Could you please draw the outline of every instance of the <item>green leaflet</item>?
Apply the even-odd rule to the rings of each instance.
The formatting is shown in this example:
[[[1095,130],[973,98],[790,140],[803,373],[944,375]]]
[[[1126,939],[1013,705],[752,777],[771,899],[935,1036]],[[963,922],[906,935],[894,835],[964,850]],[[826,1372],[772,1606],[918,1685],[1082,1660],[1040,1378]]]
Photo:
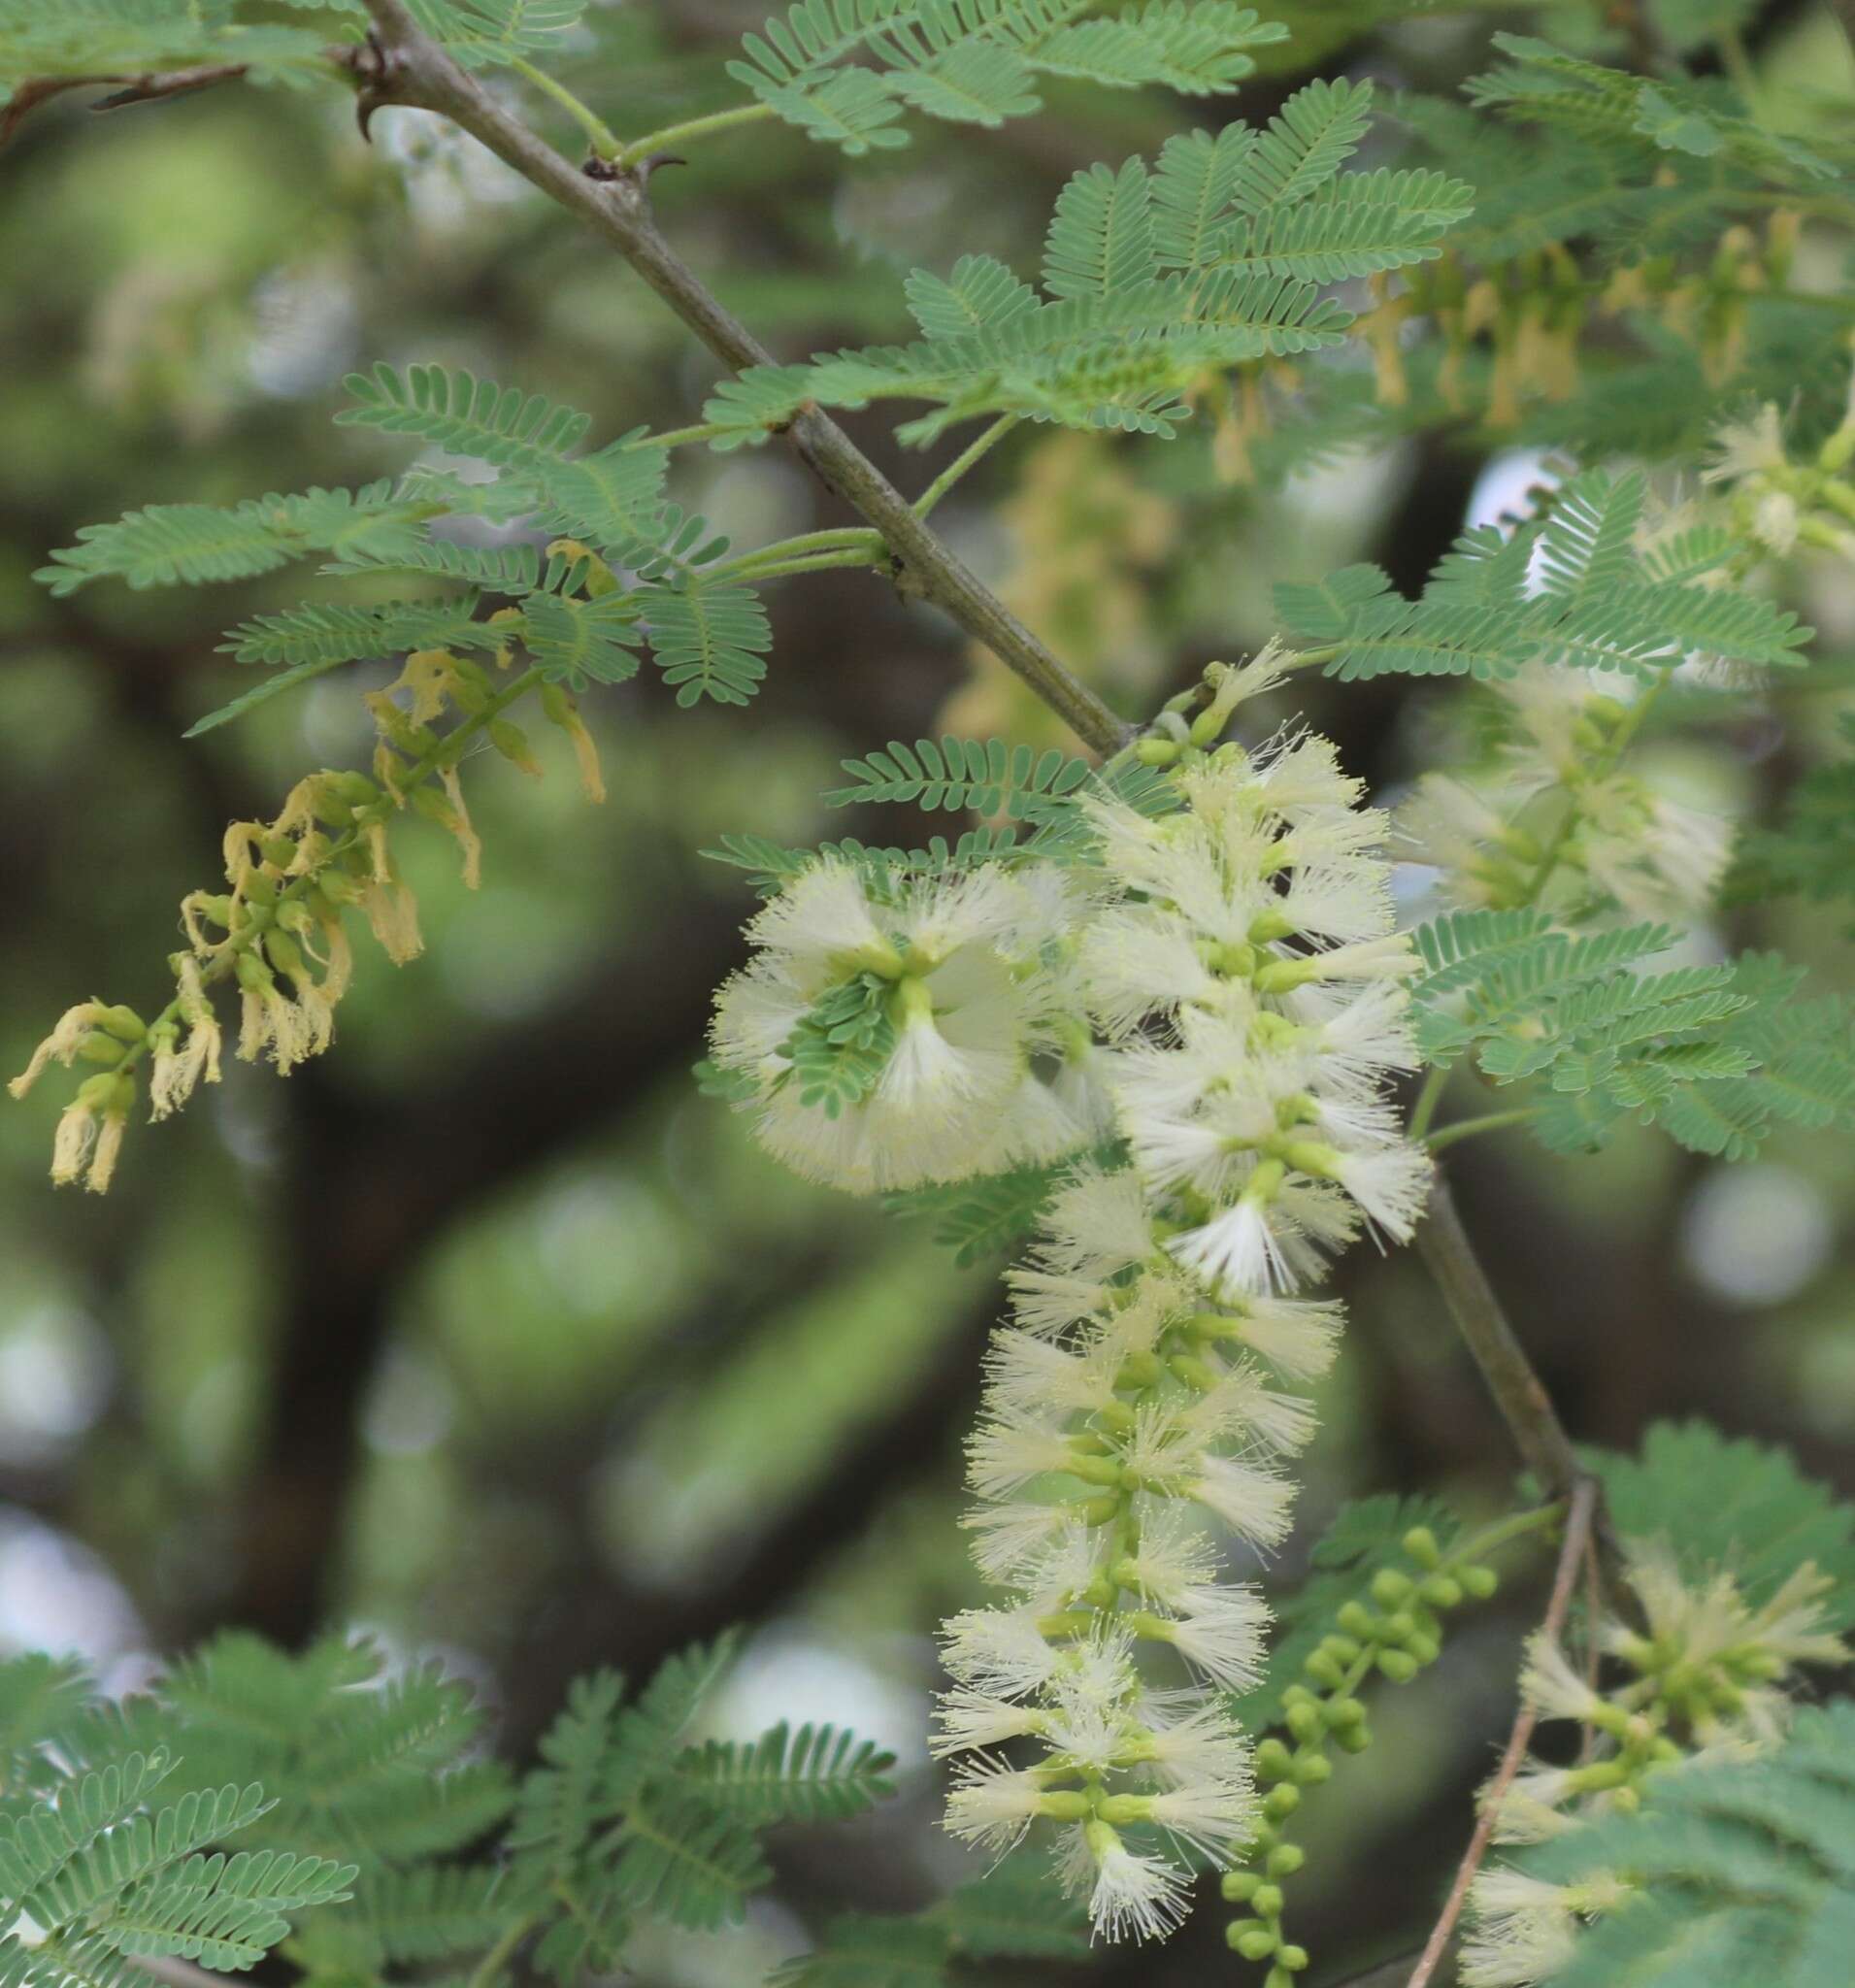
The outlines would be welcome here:
[[[1297,92],[1261,131],[1238,125],[1170,141],[1153,168],[1138,157],[1076,174],[1060,195],[1048,229],[1041,298],[992,258],[963,258],[945,281],[915,271],[908,297],[924,337],[913,345],[817,354],[809,366],[756,367],[720,385],[704,410],[719,449],[763,441],[808,402],[854,408],[888,398],[927,401],[937,408],[897,430],[903,442],[930,442],[952,422],[1005,413],[1070,426],[1172,435],[1187,411],[1180,397],[1206,371],[1336,345],[1349,320],[1321,285],[1431,259],[1471,204],[1469,187],[1440,172],[1341,173],[1368,124],[1372,86],[1315,83]]]
[[[938,742],[922,738],[911,746],[893,740],[884,750],[842,762],[854,783],[829,793],[825,798],[833,807],[867,802],[913,803],[928,812],[969,809],[989,816],[1005,811],[1013,821],[1036,817],[1081,786],[1091,773],[1087,762],[1050,747],[1040,755],[1024,743],[1010,747],[1002,740],[964,740],[948,736]]]
[[[729,1922],[769,1875],[758,1835],[776,1822],[828,1824],[861,1812],[889,1793],[890,1756],[843,1729],[777,1726],[745,1746],[689,1738],[740,1647],[734,1635],[669,1660],[633,1701],[611,1672],[578,1680],[512,1806],[511,1777],[496,1764],[469,1758],[480,1716],[465,1687],[428,1667],[383,1680],[379,1651],[331,1638],[292,1657],[248,1635],[225,1634],[175,1667],[150,1696],[105,1703],[76,1670],[30,1656],[0,1665],[0,1739],[10,1770],[0,1788],[0,1905],[9,1927],[22,1910],[50,1937],[42,1946],[0,1936],[0,1980],[15,1988],[110,1988],[142,1977],[125,1959],[169,1955],[242,1972],[289,1937],[292,1959],[315,1973],[378,1978],[383,1970],[449,1963],[465,1970],[492,1948],[532,1934],[532,1964],[565,1982],[616,1966],[632,1925],[646,1918],[702,1931]],[[265,1769],[272,1785],[211,1778],[230,1761]]]
[[[791,1066],[781,1079],[797,1088],[802,1105],[819,1108],[832,1120],[867,1096],[879,1079],[896,1045],[896,1031],[889,1010],[892,984],[875,973],[863,973],[822,995],[778,1047]]]
[[[1846,1702],[1802,1712],[1783,1744],[1754,1760],[1690,1763],[1651,1777],[1640,1814],[1605,1816],[1523,1854],[1526,1871],[1550,1882],[1572,1881],[1598,1870],[1624,1873],[1642,1894],[1579,1935],[1573,1960],[1547,1977],[1555,1988],[1607,1988],[1623,1981],[1661,1988],[1738,1988],[1756,1979],[1761,1988],[1836,1988],[1848,1977],[1848,1940],[1855,1932],[1855,1706]]]
[[[1283,39],[1287,30],[1228,0],[1156,0],[1124,8],[1116,17],[1086,17],[1092,0],[800,0],[742,38],[743,58],[728,63],[728,74],[783,120],[852,156],[908,143],[900,121],[905,107],[949,122],[992,127],[1043,108],[1034,82],[1041,73],[1122,89],[1157,83],[1193,96],[1223,93],[1255,67],[1247,50]]]

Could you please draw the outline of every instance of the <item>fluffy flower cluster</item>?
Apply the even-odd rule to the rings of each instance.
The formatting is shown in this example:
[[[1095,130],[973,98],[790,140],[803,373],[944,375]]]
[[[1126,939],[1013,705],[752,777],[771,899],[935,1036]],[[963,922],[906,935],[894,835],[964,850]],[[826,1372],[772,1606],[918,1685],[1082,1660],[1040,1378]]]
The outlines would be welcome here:
[[[1595,1653],[1613,1661],[1619,1681],[1606,1689],[1574,1668],[1555,1640],[1535,1638],[1521,1677],[1523,1694],[1542,1719],[1576,1721],[1593,1737],[1575,1767],[1529,1765],[1514,1780],[1498,1808],[1495,1840],[1516,1846],[1563,1835],[1609,1811],[1633,1812],[1654,1797],[1654,1776],[1683,1764],[1752,1756],[1780,1740],[1792,1706],[1786,1687],[1800,1665],[1846,1663],[1848,1652],[1840,1638],[1822,1630],[1820,1602],[1831,1583],[1810,1565],[1801,1569],[1759,1607],[1750,1607],[1728,1573],[1691,1583],[1664,1548],[1636,1544],[1630,1552],[1626,1578],[1642,1614],[1643,1630],[1608,1618],[1598,1627]],[[1470,1926],[1460,1974],[1467,1988],[1529,1988],[1557,1974],[1573,1957],[1584,1923],[1628,1902],[1639,1886],[1629,1871],[1592,1872],[1575,1884],[1552,1884],[1509,1865],[1494,1865],[1478,1874],[1469,1894]]]
[[[1855,456],[1855,375],[1851,375],[1846,414],[1838,429],[1817,450],[1813,461],[1792,456],[1777,405],[1766,402],[1748,418],[1723,424],[1713,435],[1711,460],[1703,477],[1724,494],[1738,529],[1764,552],[1782,558],[1803,547],[1828,551],[1844,559],[1855,558],[1855,486],[1847,475]]]
[[[1313,1378],[1331,1362],[1340,1306],[1295,1294],[1363,1225],[1407,1238],[1428,1185],[1428,1162],[1403,1139],[1383,1093],[1388,1076],[1414,1061],[1402,1017],[1411,950],[1393,935],[1380,815],[1365,811],[1326,742],[1304,736],[1249,755],[1228,746],[1177,773],[1181,811],[1153,819],[1112,799],[1088,803],[1102,850],[1098,902],[1076,948],[1074,981],[1104,1044],[1091,1059],[1130,1162],[1113,1170],[1079,1164],[1053,1199],[989,1357],[985,1413],[969,1450],[977,1564],[1010,1598],[949,1623],[939,1750],[961,1757],[947,1821],[957,1835],[1002,1852],[1043,1818],[1059,1828],[1056,1867],[1104,1937],[1163,1937],[1182,1917],[1193,1854],[1232,1864],[1258,1824],[1247,1742],[1227,1704],[1259,1675],[1267,1612],[1252,1586],[1229,1578],[1228,1541],[1253,1558],[1285,1537],[1294,1488],[1283,1468],[1313,1432],[1309,1406],[1280,1384]],[[1030,1766],[996,1750],[1016,1741],[1041,1749]]]
[[[1089,897],[1081,876],[1040,865],[1012,873],[994,863],[931,878],[898,878],[882,866],[828,855],[806,868],[747,926],[756,957],[720,989],[711,1038],[715,1064],[738,1080],[764,1144],[802,1176],[861,1194],[982,1174],[1070,1151],[1099,1128],[1104,1103],[1090,1077],[1070,936]],[[1036,1057],[1054,1067],[1049,1082],[1032,1068]]]
[[[1688,806],[1636,773],[1617,769],[1615,748],[1634,725],[1629,711],[1591,673],[1534,661],[1491,687],[1503,706],[1504,742],[1496,764],[1474,777],[1427,773],[1399,813],[1397,828],[1408,858],[1437,867],[1459,904],[1499,909],[1533,902],[1547,876],[1549,898],[1591,901],[1638,919],[1692,916],[1710,904],[1730,855],[1733,824],[1727,817]]]

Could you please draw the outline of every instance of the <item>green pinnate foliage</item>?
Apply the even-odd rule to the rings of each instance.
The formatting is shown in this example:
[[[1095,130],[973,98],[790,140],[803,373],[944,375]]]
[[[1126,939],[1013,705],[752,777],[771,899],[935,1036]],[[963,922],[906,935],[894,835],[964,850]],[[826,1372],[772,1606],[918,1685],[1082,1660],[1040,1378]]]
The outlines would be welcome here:
[[[831,1119],[868,1095],[880,1078],[895,1044],[895,1023],[889,1009],[890,983],[875,973],[864,973],[820,997],[780,1046],[791,1067],[785,1079],[795,1086],[804,1105],[818,1107]]]
[[[0,1818],[12,1819],[24,1812],[41,1787],[60,1788],[63,1778],[52,1755],[66,1746],[72,1730],[82,1724],[91,1705],[91,1683],[83,1666],[74,1659],[28,1651],[0,1666]]]
[[[648,634],[653,659],[681,706],[692,706],[704,698],[738,707],[748,703],[767,672],[765,657],[774,641],[770,621],[757,594],[745,584],[713,582],[691,571],[677,582],[660,587],[650,595]]]
[[[769,1988],[914,1988],[974,1978],[963,1964],[998,1960],[1077,1961],[1088,1954],[1086,1923],[1079,1905],[1062,1897],[1029,1856],[1021,1854],[1006,1858],[980,1878],[958,1887],[925,1910],[910,1916],[845,1915],[830,1922],[815,1949],[785,1964],[770,1978]]]
[[[0,1937],[0,1976],[41,1987],[120,1981],[125,1958],[173,1955],[242,1972],[252,1967],[290,1931],[290,1915],[348,1898],[354,1865],[266,1849],[226,1854],[208,1847],[248,1830],[273,1806],[257,1783],[173,1794],[173,1757],[159,1750],[130,1754],[69,1777],[0,1828],[0,1903],[10,1927],[23,1914],[42,1936],[29,1945],[14,1931]]]
[[[1040,754],[1023,743],[1013,746],[997,738],[982,741],[946,736],[939,741],[919,738],[912,746],[895,740],[883,750],[842,762],[854,780],[825,797],[834,806],[873,802],[912,803],[927,812],[971,809],[986,816],[1006,812],[1011,820],[1034,819],[1081,786],[1089,777],[1089,763],[1051,747]]]
[[[507,1773],[493,1762],[467,1759],[481,1734],[481,1716],[467,1688],[429,1666],[387,1677],[384,1657],[376,1645],[328,1637],[292,1659],[249,1634],[225,1632],[168,1671],[158,1695],[96,1714],[98,1732],[148,1744],[181,1728],[174,1786],[201,1791],[244,1771],[273,1790],[270,1812],[252,1823],[252,1837],[263,1844],[359,1859],[367,1870],[433,1855],[472,1839],[504,1818],[511,1799]]]
[[[967,1266],[999,1258],[1017,1248],[1032,1232],[1050,1196],[1072,1171],[1070,1162],[1025,1166],[965,1181],[898,1192],[885,1198],[885,1208],[895,1215],[931,1219],[935,1242],[953,1251],[956,1263]],[[1104,1149],[1092,1156],[1100,1163],[1113,1156]]]
[[[1673,1988],[1732,1988],[1755,1980],[1774,1988],[1830,1988],[1846,1979],[1855,1890],[1855,1708],[1846,1702],[1802,1713],[1784,1743],[1761,1758],[1690,1763],[1658,1775],[1647,1785],[1641,1813],[1602,1818],[1525,1854],[1526,1872],[1550,1883],[1577,1882],[1596,1872],[1622,1873],[1637,1894],[1578,1936],[1573,1959],[1544,1977],[1556,1988],[1606,1988],[1622,1981]]]
[[[800,0],[743,38],[743,56],[727,72],[779,117],[852,156],[908,143],[901,119],[907,108],[948,122],[992,127],[1043,107],[1033,86],[1040,74],[1123,88],[1158,83],[1187,95],[1222,94],[1255,67],[1248,50],[1283,39],[1285,29],[1228,0],[1150,0],[1110,17],[1090,14],[1088,0]]]
[[[1830,1580],[1822,1604],[1825,1627],[1839,1631],[1855,1625],[1855,1506],[1837,1500],[1827,1486],[1802,1474],[1787,1451],[1749,1440],[1729,1438],[1704,1422],[1659,1423],[1648,1431],[1638,1455],[1597,1451],[1591,1461],[1602,1476],[1611,1521],[1621,1536],[1668,1544],[1684,1572],[1697,1579],[1721,1567],[1729,1567],[1740,1591],[1754,1607],[1769,1601],[1800,1565],[1812,1562]]]
[[[226,509],[194,505],[155,506],[85,531],[39,576],[58,595],[107,576],[140,587],[250,579],[319,551],[331,576],[389,573],[459,585],[456,599],[371,607],[316,602],[252,618],[230,631],[222,646],[242,663],[283,666],[280,675],[204,717],[194,729],[205,732],[344,664],[432,648],[502,652],[519,643],[547,680],[576,689],[628,679],[646,647],[680,703],[746,704],[764,679],[773,630],[756,591],[726,574],[727,540],[663,495],[666,452],[637,428],[601,450],[572,456],[591,424],[584,414],[456,369],[378,367],[346,382],[354,404],[337,419],[480,460],[499,474],[480,484],[420,470],[359,488],[268,497]],[[546,555],[531,542],[479,547],[433,534],[433,524],[461,515],[524,525],[550,538]]]
[[[133,1958],[174,1956],[242,1972],[282,1943],[312,1974],[378,1984],[398,1970],[468,1964],[531,1940],[533,1965],[567,1985],[618,1967],[630,1934],[646,1919],[703,1931],[728,1923],[770,1875],[759,1836],[774,1824],[833,1823],[860,1814],[890,1792],[891,1756],[842,1728],[778,1726],[745,1745],[691,1737],[740,1646],[734,1636],[669,1660],[634,1700],[609,1671],[579,1680],[520,1783],[477,1753],[480,1715],[464,1686],[428,1667],[387,1677],[373,1646],[328,1639],[292,1657],[246,1635],[224,1635],[170,1670],[150,1696],[109,1705],[75,1669],[29,1656],[0,1667],[11,1767],[0,1806],[0,1903],[48,1933],[43,1943],[0,1940],[0,1976],[23,1988],[118,1988]],[[264,1769],[271,1782],[209,1784],[226,1759]]]
[[[636,649],[644,641],[636,603],[619,593],[590,600],[541,591],[524,596],[521,617],[522,641],[547,679],[580,689],[591,683],[615,683],[629,679],[640,666]]]
[[[501,466],[529,466],[547,457],[561,457],[582,440],[591,422],[588,416],[533,394],[477,378],[466,370],[416,364],[402,374],[381,363],[369,374],[349,374],[345,383],[353,405],[336,416],[340,423],[377,428]]]
[[[894,1791],[887,1776],[895,1758],[848,1731],[829,1724],[803,1724],[794,1731],[782,1720],[751,1743],[712,1740],[679,1754],[675,1767],[679,1779],[695,1786],[712,1806],[725,1806],[758,1827],[779,1820],[843,1820],[863,1812]]]
[[[1647,579],[1628,551],[1641,504],[1641,480],[1591,470],[1569,484],[1545,517],[1505,535],[1487,526],[1466,534],[1416,600],[1398,594],[1381,569],[1360,563],[1316,583],[1280,583],[1275,590],[1276,612],[1287,633],[1326,652],[1327,673],[1350,681],[1390,673],[1504,680],[1531,662],[1619,672],[1647,680],[1697,654],[1742,667],[1798,668],[1812,632],[1792,613],[1754,594],[1684,580]],[[1528,562],[1539,547],[1544,583],[1537,593],[1528,589]]]
[[[38,575],[55,596],[65,596],[99,577],[120,578],[132,588],[219,582],[254,577],[316,552],[384,564],[414,546],[430,509],[422,499],[404,495],[388,479],[354,491],[315,489],[295,496],[271,495],[225,509],[192,504],[153,507],[128,514],[115,523],[84,528],[76,547],[53,552],[53,564]]]
[[[359,659],[375,659],[418,648],[494,648],[500,636],[476,616],[474,598],[457,603],[394,602],[369,608],[336,603],[305,605],[277,613],[258,615],[229,631],[219,648],[240,663],[294,667],[306,664],[334,665]]]
[[[1537,1024],[1560,1004],[1595,986],[1629,992],[1619,977],[1632,964],[1669,949],[1680,936],[1669,925],[1644,923],[1575,938],[1547,924],[1537,912],[1457,914],[1419,930],[1419,950],[1441,961],[1435,975],[1415,984],[1420,1048],[1429,1062],[1446,1065],[1473,1046],[1534,1036]]]
[[[1471,103],[1520,120],[1555,125],[1585,138],[1684,153],[1720,162],[1785,184],[1805,184],[1829,176],[1835,169],[1801,144],[1780,137],[1746,116],[1737,99],[1700,83],[1660,78],[1648,81],[1570,54],[1535,38],[1497,32],[1492,42],[1509,60],[1472,80],[1467,89]]]
[[[326,36],[310,27],[250,20],[251,10],[237,8],[228,0],[75,0],[51,9],[29,0],[0,0],[0,120],[10,100],[21,111],[31,103],[35,85],[100,77],[126,82],[137,75],[216,62],[246,62],[251,81],[264,84],[306,82],[323,70]]]
[[[953,421],[1006,413],[1064,425],[1171,435],[1188,411],[1179,395],[1206,370],[1331,347],[1342,340],[1349,317],[1321,288],[1342,278],[1425,261],[1439,253],[1445,232],[1470,210],[1469,188],[1440,173],[1342,174],[1368,122],[1371,86],[1315,83],[1297,92],[1263,131],[1237,126],[1171,141],[1154,168],[1138,158],[1078,173],[1059,196],[1046,242],[1043,300],[993,260],[965,257],[945,282],[916,272],[909,295],[925,337],[914,345],[818,355],[810,366],[758,367],[722,385],[704,411],[718,448],[762,441],[808,401],[853,408],[885,398],[936,401],[941,409],[897,430],[906,443],[930,442]]]
[[[1601,1145],[1631,1116],[1658,1125],[1690,1150],[1738,1160],[1752,1157],[1777,1122],[1829,1126],[1855,1103],[1855,1063],[1845,1007],[1834,997],[1798,1002],[1802,972],[1770,955],[1747,955],[1739,962],[1648,973],[1642,963],[1674,944],[1678,935],[1667,925],[1638,924],[1573,937],[1534,911],[1455,912],[1419,929],[1415,940],[1430,971],[1415,986],[1417,1043],[1427,1062],[1445,1068],[1467,1054],[1500,1086],[1536,1078],[1547,1087],[1534,1130],[1553,1148],[1572,1152]]]

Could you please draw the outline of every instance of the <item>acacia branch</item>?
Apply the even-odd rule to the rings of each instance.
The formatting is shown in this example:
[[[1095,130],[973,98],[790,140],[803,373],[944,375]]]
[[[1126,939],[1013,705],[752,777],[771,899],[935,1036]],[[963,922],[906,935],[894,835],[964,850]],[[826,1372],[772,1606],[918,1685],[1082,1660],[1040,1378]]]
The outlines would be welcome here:
[[[1473,1881],[1489,1848],[1502,1804],[1525,1757],[1538,1718],[1538,1707],[1523,1702],[1517,1714],[1497,1773],[1482,1798],[1478,1819],[1441,1914],[1405,1988],[1427,1988],[1455,1930]],[[1553,1586],[1540,1631],[1550,1640],[1558,1640],[1566,1620],[1579,1566],[1594,1552],[1593,1527],[1598,1508],[1598,1486],[1594,1478],[1580,1477],[1573,1488]]]
[[[1446,1179],[1439,1173],[1425,1218],[1416,1230],[1414,1245],[1440,1289],[1450,1316],[1482,1375],[1526,1466],[1539,1475],[1548,1492],[1566,1493],[1581,1480],[1580,1465],[1552,1400],[1508,1321],[1465,1229]]]
[[[380,39],[346,57],[361,83],[363,116],[388,103],[436,112],[472,136],[528,182],[600,233],[713,353],[735,370],[774,363],[773,356],[682,262],[653,223],[646,194],[649,160],[632,169],[596,163],[593,171],[580,170],[521,123],[420,29],[402,0],[365,0]],[[882,536],[904,587],[932,602],[1009,666],[1097,753],[1110,754],[1127,742],[1133,731],[967,568],[836,423],[810,403],[790,422],[788,438],[814,474]]]
[[[365,110],[386,102],[436,111],[472,135],[521,176],[603,234],[711,349],[736,370],[772,362],[772,356],[681,261],[656,228],[646,201],[646,171],[601,166],[596,175],[580,171],[513,117],[418,28],[402,0],[365,0],[381,37],[376,48],[355,53]],[[880,532],[909,583],[1007,662],[1085,743],[1105,754],[1124,745],[1132,732],[977,580],[835,422],[813,406],[797,414],[788,432],[799,452],[821,480]],[[1417,1243],[1527,1462],[1551,1491],[1566,1492],[1577,1476],[1577,1461],[1549,1397],[1502,1311],[1441,1181]]]

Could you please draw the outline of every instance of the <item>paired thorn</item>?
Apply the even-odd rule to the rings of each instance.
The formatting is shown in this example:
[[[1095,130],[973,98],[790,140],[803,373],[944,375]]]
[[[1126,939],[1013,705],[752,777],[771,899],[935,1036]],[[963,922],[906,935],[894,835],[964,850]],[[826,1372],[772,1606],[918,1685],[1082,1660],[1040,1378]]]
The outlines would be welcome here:
[[[347,61],[357,82],[356,121],[362,141],[372,144],[371,123],[374,114],[393,101],[391,85],[397,82],[404,67],[404,57],[386,48],[375,29],[369,28],[363,44],[355,48]]]

